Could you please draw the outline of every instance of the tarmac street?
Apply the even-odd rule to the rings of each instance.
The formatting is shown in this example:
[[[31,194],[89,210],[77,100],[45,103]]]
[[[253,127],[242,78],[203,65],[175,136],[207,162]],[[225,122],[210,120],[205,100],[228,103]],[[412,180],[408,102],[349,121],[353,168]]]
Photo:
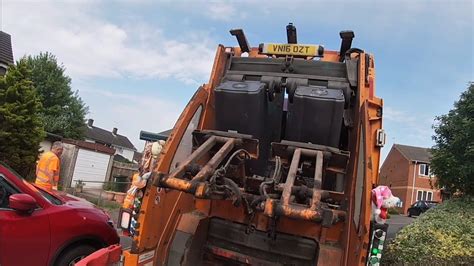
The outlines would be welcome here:
[[[387,240],[390,240],[396,237],[394,236],[404,227],[409,224],[413,222],[416,218],[409,217],[404,215],[391,215],[387,222],[389,224],[387,236]]]

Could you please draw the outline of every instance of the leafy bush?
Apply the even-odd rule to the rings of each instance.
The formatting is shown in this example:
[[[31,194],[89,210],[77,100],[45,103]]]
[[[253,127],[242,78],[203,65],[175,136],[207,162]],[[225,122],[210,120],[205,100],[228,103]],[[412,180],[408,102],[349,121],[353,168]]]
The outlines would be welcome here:
[[[474,200],[471,198],[459,198],[444,202],[436,207],[429,210],[418,218],[411,224],[403,228],[392,242],[388,244],[386,251],[383,257],[384,264],[411,264],[434,265],[438,264],[449,265],[470,264],[474,263]]]
[[[103,184],[103,189],[106,191],[111,191],[113,186],[112,184],[113,183],[109,181]]]
[[[32,180],[35,178],[34,170],[39,151],[39,145],[45,134],[42,120],[39,114],[42,110],[41,101],[34,86],[32,81],[27,78],[31,71],[23,58],[14,65],[10,65],[5,76],[0,76],[0,160],[8,165],[22,176]]]

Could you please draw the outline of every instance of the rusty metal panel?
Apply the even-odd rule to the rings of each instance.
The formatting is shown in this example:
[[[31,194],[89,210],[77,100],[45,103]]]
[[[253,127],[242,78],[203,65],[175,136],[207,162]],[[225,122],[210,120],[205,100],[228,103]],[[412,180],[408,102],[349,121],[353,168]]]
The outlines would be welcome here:
[[[362,198],[364,185],[365,171],[365,145],[364,132],[361,128],[360,134],[359,145],[359,151],[357,161],[357,171],[355,189],[355,195],[354,202],[355,206],[353,214],[353,221],[358,231],[359,227],[359,223],[362,205]]]
[[[186,250],[186,246],[192,241],[192,234],[176,230],[175,233],[174,238],[171,244],[167,263],[165,263],[169,266],[180,266],[184,255],[184,251]]]
[[[194,212],[183,214],[180,218],[180,220],[176,229],[183,232],[191,234],[193,234],[198,226],[200,221],[206,217],[205,215],[196,211],[192,211]]]
[[[220,137],[229,138],[239,139],[239,146],[249,152],[250,156],[255,159],[259,157],[259,140],[255,139],[250,135],[231,132],[227,132],[214,130],[203,130],[199,131],[197,130],[193,132],[193,140],[195,146],[199,146],[203,144],[210,136],[216,136]]]
[[[171,245],[166,265],[197,266],[201,265],[202,261],[202,255],[207,235],[208,224],[209,218],[205,215],[197,211],[183,214],[175,231]]]
[[[286,206],[289,205],[290,201],[291,193],[291,189],[293,186],[296,177],[301,155],[301,149],[296,149],[293,155],[289,171],[286,182],[285,181],[284,189],[282,195],[282,204]]]
[[[282,233],[278,233],[277,237],[273,240],[269,238],[266,232],[258,231],[248,234],[244,234],[246,225],[215,218],[210,220],[208,235],[207,245],[221,248],[228,251],[238,253],[239,258],[246,258],[265,261],[274,265],[313,265],[316,263],[318,251],[318,245],[316,241],[306,238]]]
[[[317,265],[320,266],[340,266],[341,264],[342,254],[342,250],[338,247],[336,247],[328,245],[320,245],[319,252],[318,261]]]

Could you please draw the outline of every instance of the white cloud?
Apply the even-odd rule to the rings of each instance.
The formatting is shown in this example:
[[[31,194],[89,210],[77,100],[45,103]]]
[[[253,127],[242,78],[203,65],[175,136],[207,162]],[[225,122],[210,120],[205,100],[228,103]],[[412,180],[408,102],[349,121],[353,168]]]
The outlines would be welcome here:
[[[236,9],[232,4],[228,3],[218,2],[214,2],[216,3],[212,3],[208,10],[208,13],[211,18],[216,20],[227,21],[231,21],[234,17],[236,14]]]
[[[394,109],[394,108],[389,107],[385,106],[383,112],[383,118],[390,121],[401,123],[412,122],[416,121],[416,118],[407,114],[406,112]]]
[[[408,112],[403,110],[398,110],[391,107],[384,107],[383,118],[386,123],[392,125],[396,124],[406,129],[405,134],[415,134],[422,138],[431,139],[431,135],[432,131],[431,127],[434,121],[434,117],[430,117],[426,115],[414,114]]]
[[[250,13],[259,13],[261,2],[253,0],[242,0],[238,1],[230,0],[194,0],[192,1],[165,1],[175,9],[180,10],[185,18],[189,14],[197,14],[211,20],[220,22],[233,23],[237,22],[240,23],[244,20],[250,17]],[[247,6],[253,6],[253,9],[248,9]]]
[[[119,24],[109,20],[102,12],[104,7],[94,1],[65,2],[51,1],[34,2],[30,1],[4,1],[3,12],[3,30],[12,35],[14,53],[16,60],[26,54],[37,54],[42,51],[48,51],[54,54],[65,66],[74,83],[74,89],[78,89],[82,98],[90,108],[90,113],[87,118],[93,118],[97,126],[110,130],[114,127],[119,128],[119,133],[128,137],[140,151],[143,147],[143,141],[139,140],[139,130],[156,131],[167,130],[173,126],[184,106],[168,98],[159,98],[146,91],[140,96],[133,93],[133,89],[126,93],[117,93],[115,89],[105,90],[96,85],[93,78],[104,77],[117,81],[133,78],[168,78],[175,79],[187,84],[201,84],[208,79],[215,53],[216,42],[212,41],[207,32],[194,31],[184,35],[180,34],[180,40],[164,36],[178,36],[173,34],[135,17],[122,18]],[[136,86],[140,86],[139,80]]]
[[[181,105],[165,99],[128,93],[116,93],[109,90],[85,88],[81,88],[81,94],[89,98],[104,99],[108,99],[105,101],[100,101],[100,110],[96,112],[96,110],[91,110],[89,117],[94,119],[94,125],[109,130],[116,126],[120,134],[127,136],[137,148],[140,152],[143,148],[144,142],[139,140],[139,134],[140,130],[155,132],[163,131],[173,127],[183,108]]]
[[[418,113],[411,113],[407,111],[396,109],[385,105],[383,113],[383,127],[387,135],[387,141],[384,148],[382,150],[381,162],[385,159],[393,144],[403,144],[424,147],[431,147],[433,144],[431,136],[434,134],[432,127],[434,117],[430,117],[426,115],[422,115]]]
[[[130,22],[124,21],[119,25],[103,18],[100,13],[96,2],[56,2],[4,1],[3,20],[4,30],[12,35],[15,57],[19,58],[25,54],[36,54],[42,51],[51,51],[66,66],[67,72],[74,80],[93,77],[116,77],[131,76],[141,78],[155,77],[160,78],[175,78],[184,82],[198,84],[206,81],[212,67],[212,61],[215,49],[215,42],[211,41],[207,35],[193,36],[185,42],[166,38],[161,30],[139,21]]]

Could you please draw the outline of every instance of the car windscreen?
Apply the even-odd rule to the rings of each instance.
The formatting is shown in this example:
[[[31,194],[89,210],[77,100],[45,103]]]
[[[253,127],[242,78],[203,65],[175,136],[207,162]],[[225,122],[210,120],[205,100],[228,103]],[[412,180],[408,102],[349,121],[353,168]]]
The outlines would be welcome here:
[[[0,161],[0,165],[4,167],[13,174],[13,176],[19,179],[28,187],[51,203],[55,205],[60,205],[64,203],[59,199],[53,195],[45,191],[40,189],[28,182],[18,173],[7,165]]]
[[[55,205],[62,205],[63,203],[62,201],[53,195],[31,184],[25,180],[23,179],[24,184],[26,185],[32,190],[36,192],[51,203]]]

